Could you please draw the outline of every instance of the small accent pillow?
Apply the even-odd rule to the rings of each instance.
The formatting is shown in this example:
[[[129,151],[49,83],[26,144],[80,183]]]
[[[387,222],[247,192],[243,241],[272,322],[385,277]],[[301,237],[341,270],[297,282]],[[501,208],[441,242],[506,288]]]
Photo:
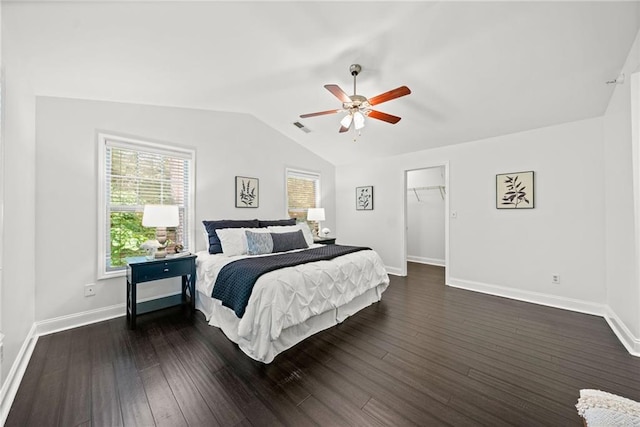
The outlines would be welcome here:
[[[275,254],[275,252],[283,252],[298,249],[309,248],[306,242],[302,230],[298,230],[294,232],[282,233],[271,233],[272,243],[273,245],[272,250]]]
[[[298,230],[302,230],[305,240],[308,246],[310,246],[314,243],[313,240],[313,236],[309,227],[306,222],[300,222],[295,225],[291,226],[269,226],[268,228],[270,232],[275,233],[286,233],[298,231]]]
[[[259,220],[259,226],[261,227],[278,226],[289,226],[296,225],[296,219],[294,218],[289,218],[291,219],[273,220]]]
[[[234,256],[247,254],[247,241],[245,232],[246,228],[228,228],[224,229],[217,229],[215,231],[220,241],[222,249],[224,255],[229,256]]]
[[[260,255],[265,254],[272,253],[273,249],[273,242],[271,233],[259,232],[253,232],[245,229],[246,238],[247,242],[247,251],[248,255]]]
[[[277,233],[294,232],[300,230],[300,227],[297,225],[290,225],[288,226],[271,226],[267,227],[270,233]]]

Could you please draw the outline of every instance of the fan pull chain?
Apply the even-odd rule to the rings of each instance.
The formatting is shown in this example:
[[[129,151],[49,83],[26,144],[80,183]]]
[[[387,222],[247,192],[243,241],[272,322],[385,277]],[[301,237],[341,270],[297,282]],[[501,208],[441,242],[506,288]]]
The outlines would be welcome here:
[[[357,141],[357,137],[360,137],[361,135],[361,130],[358,130],[356,136],[356,132],[355,128],[353,128],[353,132],[354,134],[353,139],[353,143],[356,143]]]

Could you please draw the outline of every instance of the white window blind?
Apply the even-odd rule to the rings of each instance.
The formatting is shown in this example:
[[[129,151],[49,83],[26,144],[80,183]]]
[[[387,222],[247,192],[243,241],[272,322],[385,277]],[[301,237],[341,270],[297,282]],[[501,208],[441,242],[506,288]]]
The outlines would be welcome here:
[[[302,221],[307,221],[307,212],[308,208],[320,207],[320,174],[312,172],[290,169],[286,169],[287,195],[287,211],[290,218],[296,218]]]
[[[179,242],[187,249],[191,246],[190,225],[192,214],[193,174],[194,154],[192,150],[175,149],[169,146],[104,135],[100,135],[102,146],[103,183],[101,190],[101,197],[103,217],[101,232],[102,238],[100,254],[102,276],[109,276],[116,272],[122,271],[126,265],[125,257],[145,254],[139,247],[144,241],[155,238],[155,228],[142,227],[142,212],[146,204],[178,205],[181,224],[173,230],[169,229],[170,248]]]

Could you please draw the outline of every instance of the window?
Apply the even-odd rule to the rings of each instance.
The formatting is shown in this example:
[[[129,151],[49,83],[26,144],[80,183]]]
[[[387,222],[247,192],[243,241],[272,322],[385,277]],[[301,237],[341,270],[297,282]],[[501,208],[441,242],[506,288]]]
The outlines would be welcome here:
[[[287,193],[287,211],[290,218],[295,218],[301,221],[307,221],[307,212],[308,208],[321,207],[320,202],[320,176],[318,173],[289,169],[286,170]],[[313,231],[317,227],[317,223],[314,222],[309,224]]]
[[[177,243],[182,244],[187,251],[193,240],[192,232],[193,212],[194,151],[175,147],[103,134],[99,134],[98,139],[100,152],[99,227],[98,237],[99,275],[103,278],[122,275],[126,265],[125,257],[145,255],[139,246],[147,240],[155,239],[155,229],[142,227],[142,213],[145,204],[164,204],[179,206],[180,225],[174,229],[168,229],[169,250]]]

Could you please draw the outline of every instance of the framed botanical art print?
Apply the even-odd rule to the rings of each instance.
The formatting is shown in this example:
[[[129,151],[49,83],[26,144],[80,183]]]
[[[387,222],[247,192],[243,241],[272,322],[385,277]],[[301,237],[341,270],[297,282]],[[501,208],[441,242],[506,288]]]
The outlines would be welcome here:
[[[373,186],[364,186],[362,187],[356,187],[356,210],[373,210]]]
[[[496,175],[496,209],[529,209],[534,208],[535,199],[534,190],[534,171],[528,171],[526,172],[519,172]]]
[[[255,208],[259,207],[259,180],[256,178],[237,176],[235,178],[235,208]]]

